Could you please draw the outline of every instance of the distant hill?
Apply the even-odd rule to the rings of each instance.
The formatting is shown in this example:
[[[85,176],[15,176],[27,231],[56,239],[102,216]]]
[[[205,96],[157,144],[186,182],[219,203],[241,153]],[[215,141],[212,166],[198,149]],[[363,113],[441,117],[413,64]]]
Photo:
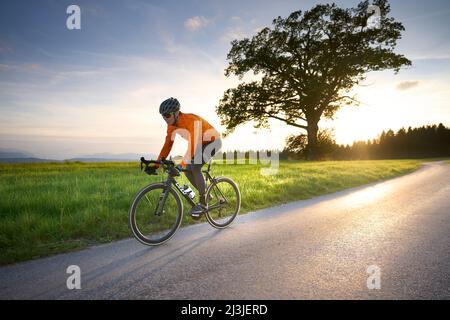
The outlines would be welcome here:
[[[0,158],[0,163],[38,163],[57,162],[62,162],[59,160],[45,159],[30,157],[28,158]]]
[[[63,161],[75,162],[73,161],[84,162],[124,162],[139,161],[139,159],[117,159],[99,158],[87,158],[81,157],[79,158],[74,158],[66,159]]]
[[[83,155],[73,158],[65,160],[67,161],[71,161],[92,162],[121,162],[134,161],[138,161],[142,155],[130,153],[117,154],[107,153],[97,153],[99,154]],[[144,155],[147,159],[154,159],[158,156],[154,154]]]
[[[94,154],[82,155],[72,158],[75,159],[87,159],[94,160],[98,159],[107,160],[138,160],[140,159],[140,155],[132,153],[112,154],[114,153],[98,153]]]
[[[33,154],[22,150],[9,148],[0,148],[0,159],[5,159],[24,158],[33,158],[34,156]]]
[[[31,153],[22,150],[10,148],[0,148],[0,163],[28,163],[51,162],[59,162],[58,160],[48,159],[44,159],[38,158]]]
[[[72,158],[63,160],[45,159],[39,158],[28,152],[21,150],[16,149],[0,148],[0,163],[29,163],[62,162],[66,161],[73,162],[77,161],[82,162],[120,162],[139,161],[141,155],[137,154],[129,153],[118,154],[108,153],[101,153],[86,155],[82,155]],[[149,159],[156,159],[157,155],[155,154],[142,155]]]

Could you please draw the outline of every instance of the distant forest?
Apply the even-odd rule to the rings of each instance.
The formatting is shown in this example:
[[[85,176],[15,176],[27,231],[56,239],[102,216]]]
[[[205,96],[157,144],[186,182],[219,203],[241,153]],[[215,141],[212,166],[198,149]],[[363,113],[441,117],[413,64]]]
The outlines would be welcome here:
[[[417,128],[400,129],[395,133],[391,130],[383,131],[378,138],[371,141],[362,141],[356,142],[351,146],[338,145],[331,153],[333,159],[388,159],[411,158],[444,157],[450,156],[450,128],[445,127],[442,123],[438,125],[428,126],[424,126]]]
[[[319,159],[324,160],[359,160],[382,159],[422,158],[439,157],[450,157],[450,128],[445,127],[442,123],[438,125],[424,126],[417,128],[402,128],[396,132],[392,130],[384,131],[375,139],[366,141],[359,141],[355,142],[351,145],[337,145],[330,131],[321,131],[318,135],[318,147]],[[286,140],[286,145],[284,149],[280,154],[280,159],[306,159],[307,151],[307,135],[299,135],[297,136],[289,136]],[[234,151],[234,158],[249,157],[249,151],[243,152],[244,151]],[[269,151],[250,151],[259,157],[259,153]],[[224,152],[223,156],[225,159],[226,155]]]

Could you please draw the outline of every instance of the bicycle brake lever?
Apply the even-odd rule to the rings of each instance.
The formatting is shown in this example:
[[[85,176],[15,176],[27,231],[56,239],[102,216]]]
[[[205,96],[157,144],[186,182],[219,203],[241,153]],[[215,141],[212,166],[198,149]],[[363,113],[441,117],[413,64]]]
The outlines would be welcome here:
[[[146,173],[150,175],[157,175],[156,169],[152,168],[151,168],[147,166],[144,171]]]

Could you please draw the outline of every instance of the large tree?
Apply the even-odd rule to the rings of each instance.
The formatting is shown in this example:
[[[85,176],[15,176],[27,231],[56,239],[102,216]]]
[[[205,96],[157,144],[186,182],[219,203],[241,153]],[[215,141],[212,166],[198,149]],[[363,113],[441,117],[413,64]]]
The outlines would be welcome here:
[[[257,75],[258,80],[240,83],[237,87],[226,90],[216,109],[222,122],[226,127],[225,136],[243,123],[253,122],[256,127],[269,127],[268,119],[276,119],[284,122],[288,125],[306,130],[308,139],[308,159],[316,159],[318,123],[322,117],[332,119],[339,107],[357,102],[349,93],[355,85],[361,84],[368,72],[391,69],[397,73],[401,67],[411,65],[411,61],[401,54],[393,53],[404,26],[389,16],[390,8],[387,0],[375,0],[373,4],[379,8],[381,13],[376,27],[367,24],[368,20],[373,18],[369,2],[364,0],[355,8],[339,8],[336,4],[318,5],[308,11],[295,11],[286,18],[279,17],[273,20],[273,28],[265,27],[250,39],[234,40],[227,57],[229,64],[225,71],[226,76],[235,75],[241,78],[250,71]]]

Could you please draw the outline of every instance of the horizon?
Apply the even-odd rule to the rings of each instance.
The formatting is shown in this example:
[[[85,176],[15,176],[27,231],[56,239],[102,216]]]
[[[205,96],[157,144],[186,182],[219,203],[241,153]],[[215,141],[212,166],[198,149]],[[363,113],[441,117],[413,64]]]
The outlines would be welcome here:
[[[114,160],[122,160],[126,161],[131,160],[136,160],[142,156],[142,154],[134,153],[111,153],[105,152],[90,154],[78,154],[72,157],[64,158],[48,157],[50,158],[39,158],[25,150],[23,150],[12,148],[4,148],[0,147],[0,159],[20,159],[37,158],[43,160],[50,160],[63,161],[83,159],[91,159]],[[411,129],[414,130],[424,128],[430,128],[435,127],[437,128],[442,125],[446,128],[450,130],[450,128],[441,123],[438,124],[426,125],[418,127],[401,127],[399,130],[395,131],[391,129],[384,130],[373,139],[361,140],[356,140],[349,144],[340,144],[336,143],[336,146],[341,147],[352,147],[359,143],[379,143],[382,135],[392,131],[396,136],[401,129],[407,132]],[[236,149],[232,150],[224,150],[220,153],[238,152],[239,155],[249,152],[276,152],[280,153],[284,150],[276,149],[269,150],[269,149]],[[22,153],[23,155],[16,157],[6,157],[3,155],[8,153]],[[150,153],[145,156],[146,158],[150,159],[158,155],[154,153]],[[171,159],[182,158],[182,154],[176,154],[171,156]]]
[[[242,2],[233,1],[221,2],[168,1],[161,4],[150,1],[83,1],[75,3],[81,7],[81,30],[68,30],[65,23],[67,18],[66,9],[73,2],[65,1],[56,2],[44,1],[23,4],[15,1],[2,1],[0,13],[0,149],[11,148],[25,151],[45,159],[67,159],[98,153],[125,154],[158,154],[164,142],[166,127],[158,112],[159,102],[173,95],[180,100],[183,111],[200,115],[223,133],[223,129],[214,109],[225,90],[237,86],[238,79],[223,76],[231,40],[252,36],[278,16],[286,17],[292,10],[307,10],[324,1]],[[449,26],[450,2],[443,0],[424,2],[391,1],[391,16],[405,25],[405,30],[396,50],[411,60],[414,65],[397,73],[386,71],[368,73],[365,87],[355,87],[354,92],[362,103],[359,107],[344,107],[338,112],[334,121],[320,121],[320,129],[334,128],[336,143],[346,145],[358,141],[374,140],[383,131],[442,124],[450,127],[450,36],[447,31]],[[242,126],[224,140],[224,151],[283,149],[286,136],[305,132],[271,120],[271,130],[254,129],[251,123]],[[183,154],[188,143],[176,138],[172,154]],[[360,1],[335,1],[339,6],[353,7]]]

